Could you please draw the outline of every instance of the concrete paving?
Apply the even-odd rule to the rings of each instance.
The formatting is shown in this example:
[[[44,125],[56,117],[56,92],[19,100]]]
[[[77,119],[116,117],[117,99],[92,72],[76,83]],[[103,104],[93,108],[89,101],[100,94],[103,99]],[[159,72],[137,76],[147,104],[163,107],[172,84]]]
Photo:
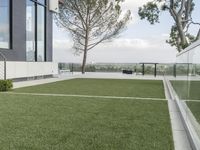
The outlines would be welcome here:
[[[169,100],[168,103],[170,115],[172,127],[174,142],[175,146],[175,150],[192,150],[191,146],[190,145],[189,138],[188,140],[187,134],[183,125],[180,115],[180,111],[175,107],[176,105],[174,101],[173,100]]]
[[[42,84],[55,82],[64,80],[68,80],[78,78],[93,78],[110,79],[130,79],[153,80],[163,80],[163,76],[158,76],[156,77],[149,75],[150,76],[146,75],[145,76],[139,75],[130,75],[119,73],[87,73],[83,74],[75,72],[73,74],[71,73],[62,74],[54,77],[54,78],[41,79],[35,80],[22,81],[14,82],[13,84],[15,89],[16,88],[31,86],[38,85]]]
[[[81,78],[94,78],[109,79],[136,79],[140,80],[138,79],[147,80],[163,80],[163,76],[159,76],[155,77],[152,75],[147,75],[143,76],[143,75],[130,74],[114,73],[106,73],[96,72],[92,72],[90,73],[80,74],[76,77]]]
[[[37,85],[49,83],[60,81],[73,79],[76,78],[76,75],[58,75],[60,76],[56,76],[52,78],[40,79],[36,80],[32,80],[22,81],[14,82],[13,84],[13,88],[19,88],[24,87]]]
[[[168,101],[168,105],[170,117],[172,129],[173,138],[174,142],[174,146],[175,150],[192,150],[188,137],[180,115],[181,115],[179,110],[175,102],[171,97],[165,81],[164,80],[165,94],[165,95]]]

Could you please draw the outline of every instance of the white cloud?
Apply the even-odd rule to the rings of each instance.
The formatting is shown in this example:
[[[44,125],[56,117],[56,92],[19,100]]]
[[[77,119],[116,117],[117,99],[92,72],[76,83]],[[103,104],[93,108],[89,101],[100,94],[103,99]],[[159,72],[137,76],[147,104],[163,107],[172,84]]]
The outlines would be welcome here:
[[[107,48],[113,48],[113,47],[117,48],[121,48],[123,49],[128,48],[141,49],[148,48],[150,45],[147,40],[136,38],[120,38],[118,39],[117,39],[109,43],[104,43],[106,44],[102,45],[102,47]]]
[[[169,38],[168,29],[151,28],[138,24],[139,20],[139,16],[137,14],[138,8],[150,0],[125,0],[123,7],[124,11],[128,10],[132,10],[132,18],[133,18],[131,22],[128,26],[128,31],[123,33],[121,37],[109,43],[104,43],[96,47],[88,53],[88,63],[91,62],[129,62],[133,63],[138,62],[175,62],[176,50],[168,45],[165,41]],[[73,42],[68,38],[68,34],[62,30],[58,30],[54,25],[54,35],[55,33],[54,40],[54,60],[58,62],[76,62],[81,63],[82,59],[82,56],[75,56],[72,48]],[[133,30],[138,32],[131,33]],[[140,38],[144,36],[146,38]],[[151,32],[152,29],[152,34]]]
[[[96,47],[88,53],[88,62],[125,62],[135,63],[142,62],[162,62],[164,63],[169,62],[173,62],[175,61],[176,51],[175,49],[170,47],[169,45],[165,43],[165,37],[161,36],[152,38],[145,39],[135,38],[120,38],[113,41],[109,43],[103,43]],[[55,45],[59,47],[55,47],[55,55],[54,60],[59,62],[77,62],[81,63],[82,57],[83,56],[75,56],[71,47],[67,46],[68,47],[63,47],[66,43],[73,44],[69,41],[66,42],[62,41],[57,41]]]
[[[162,37],[169,38],[170,34],[169,36],[169,33],[164,33],[163,32]]]
[[[69,39],[58,39],[53,41],[53,45],[56,49],[60,50],[58,49],[70,49],[73,45],[73,41],[72,41]]]
[[[128,10],[132,11],[131,12],[132,19],[129,24],[128,27],[130,27],[130,26],[135,24],[135,23],[139,22],[140,18],[139,20],[138,12],[138,8],[142,6],[149,1],[153,1],[151,0],[124,0],[126,1],[122,3],[122,10],[125,12]]]
[[[151,0],[125,0],[125,1],[122,6],[124,9],[129,9],[133,11],[136,10],[137,12],[138,7],[140,7],[149,1],[153,1]]]

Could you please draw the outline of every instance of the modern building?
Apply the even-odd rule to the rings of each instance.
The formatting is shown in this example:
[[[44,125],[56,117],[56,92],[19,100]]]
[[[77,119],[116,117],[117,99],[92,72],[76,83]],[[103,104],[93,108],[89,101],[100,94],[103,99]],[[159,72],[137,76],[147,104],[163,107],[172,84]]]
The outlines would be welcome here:
[[[57,74],[57,64],[52,62],[53,54],[53,13],[58,12],[58,0],[0,0],[0,63],[0,78],[22,78],[40,76],[47,76]],[[6,63],[4,62],[6,59]]]

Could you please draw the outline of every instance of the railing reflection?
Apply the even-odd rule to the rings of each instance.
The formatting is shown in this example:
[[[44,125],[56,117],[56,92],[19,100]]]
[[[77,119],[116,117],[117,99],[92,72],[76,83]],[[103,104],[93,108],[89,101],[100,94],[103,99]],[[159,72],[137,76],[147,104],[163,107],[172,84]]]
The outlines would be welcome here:
[[[167,78],[169,79],[174,91],[175,91],[175,95],[177,96],[177,102],[181,108],[179,109],[183,110],[183,116],[186,120],[186,125],[190,125],[188,130],[191,131],[190,135],[196,139],[193,143],[197,145],[195,146],[200,146],[200,142],[199,144],[200,138],[200,41],[198,41],[182,52],[177,55],[176,66],[176,77],[174,78]]]

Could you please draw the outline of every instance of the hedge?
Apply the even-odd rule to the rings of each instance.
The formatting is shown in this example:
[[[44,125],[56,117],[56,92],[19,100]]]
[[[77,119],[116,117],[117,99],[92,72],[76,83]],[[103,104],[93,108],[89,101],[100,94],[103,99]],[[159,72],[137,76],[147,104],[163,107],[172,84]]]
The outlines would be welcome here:
[[[12,80],[0,80],[0,91],[7,91],[12,89],[13,85]]]

